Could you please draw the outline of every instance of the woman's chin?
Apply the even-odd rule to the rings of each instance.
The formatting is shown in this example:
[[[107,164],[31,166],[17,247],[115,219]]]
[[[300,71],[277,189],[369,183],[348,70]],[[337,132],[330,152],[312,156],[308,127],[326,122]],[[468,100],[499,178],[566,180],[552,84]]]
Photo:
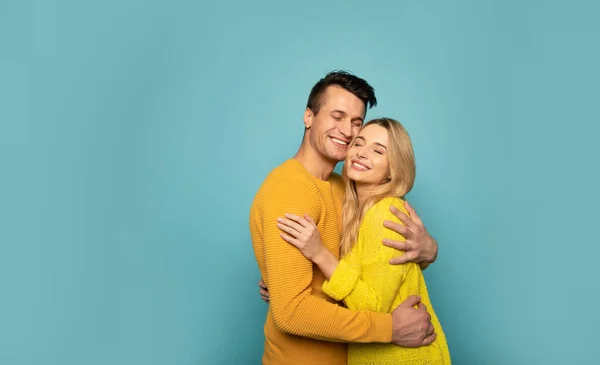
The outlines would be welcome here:
[[[352,181],[357,183],[361,183],[362,181],[360,174],[358,174],[354,171],[349,170],[347,174],[348,179]]]

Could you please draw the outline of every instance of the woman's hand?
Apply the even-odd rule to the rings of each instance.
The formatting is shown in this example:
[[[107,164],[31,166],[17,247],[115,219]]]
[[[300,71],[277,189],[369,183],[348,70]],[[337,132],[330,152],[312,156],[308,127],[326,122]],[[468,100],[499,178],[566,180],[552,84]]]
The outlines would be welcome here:
[[[303,218],[292,214],[285,214],[285,218],[278,218],[278,228],[282,231],[281,236],[284,240],[296,247],[309,260],[314,262],[327,251],[323,245],[321,240],[319,231],[313,219],[309,216],[305,214]]]
[[[268,289],[262,278],[261,279],[259,282],[259,292],[263,301],[267,303],[269,303],[270,299]]]

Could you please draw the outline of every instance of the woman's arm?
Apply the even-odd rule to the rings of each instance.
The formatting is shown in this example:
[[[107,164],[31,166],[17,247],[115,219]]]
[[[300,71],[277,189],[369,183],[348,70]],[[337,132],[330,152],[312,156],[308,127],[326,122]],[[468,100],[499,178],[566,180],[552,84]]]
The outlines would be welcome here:
[[[290,179],[282,181],[269,189],[253,209],[250,216],[251,233],[257,252],[263,256],[264,278],[270,293],[270,310],[276,327],[283,332],[293,335],[328,341],[359,342],[391,342],[393,321],[391,316],[378,313],[361,312],[357,313],[330,302],[319,296],[313,295],[310,285],[313,279],[313,264],[309,261],[296,249],[281,239],[279,230],[275,225],[277,217],[281,217],[289,209],[295,212],[310,213],[318,220],[319,208],[311,202],[318,198],[312,187],[300,181]],[[297,199],[300,195],[304,199]]]
[[[392,202],[396,203],[402,200],[387,198],[374,205],[367,213],[361,223],[361,238],[347,255],[339,261],[327,250],[323,247],[318,230],[309,216],[303,218],[293,215],[278,219],[278,226],[283,232],[282,237],[301,251],[303,255],[317,265],[328,279],[323,285],[323,291],[331,297],[339,301],[343,300],[349,309],[383,312],[389,312],[405,275],[406,265],[390,265],[389,260],[398,255],[398,251],[380,244],[384,237],[404,242],[404,237],[397,233],[391,233],[383,228],[383,221],[390,220],[401,222],[390,212],[389,207]],[[375,265],[376,277],[363,277],[362,272],[362,266],[365,262]]]
[[[323,291],[334,299],[343,301],[349,309],[374,311],[388,313],[392,310],[392,305],[405,278],[408,265],[390,265],[389,260],[399,254],[397,250],[381,245],[382,238],[392,236],[393,240],[403,241],[404,237],[397,233],[392,234],[383,227],[383,221],[393,219],[393,215],[388,209],[393,200],[389,198],[381,201],[374,205],[366,214],[361,223],[359,240],[348,254],[343,258],[332,276],[323,285]],[[368,266],[370,268],[368,274],[363,270]]]
[[[284,240],[298,248],[306,258],[316,264],[326,277],[328,279],[332,276],[339,262],[333,254],[323,246],[318,229],[314,221],[310,216],[305,214],[303,217],[291,214],[285,214],[285,218],[281,217],[277,219],[278,223],[277,226],[282,231],[281,236]]]

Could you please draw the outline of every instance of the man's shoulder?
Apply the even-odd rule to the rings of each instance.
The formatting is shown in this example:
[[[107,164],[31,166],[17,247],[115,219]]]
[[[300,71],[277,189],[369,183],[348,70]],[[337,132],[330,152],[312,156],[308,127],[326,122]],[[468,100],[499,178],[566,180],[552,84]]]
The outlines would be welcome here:
[[[343,194],[345,191],[345,185],[341,176],[337,173],[333,172],[328,180],[332,187],[340,193]]]
[[[255,197],[255,203],[257,200],[261,201],[269,197],[276,197],[282,194],[291,194],[295,195],[299,198],[310,198],[311,195],[318,194],[317,186],[309,174],[297,160],[289,159],[270,171],[259,188]]]
[[[293,163],[284,163],[271,171],[259,189],[255,196],[250,209],[250,217],[251,221],[262,221],[266,215],[277,213],[281,213],[308,214],[318,221],[323,202],[323,199],[315,182],[307,172],[300,169]]]
[[[329,182],[333,184],[339,185],[343,185],[344,184],[343,181],[342,176],[335,172],[332,172],[331,176],[330,174]]]
[[[273,186],[310,186],[315,184],[308,173],[299,162],[293,159],[288,159],[278,166],[271,170],[264,180],[261,186],[261,190],[267,187],[269,191]]]

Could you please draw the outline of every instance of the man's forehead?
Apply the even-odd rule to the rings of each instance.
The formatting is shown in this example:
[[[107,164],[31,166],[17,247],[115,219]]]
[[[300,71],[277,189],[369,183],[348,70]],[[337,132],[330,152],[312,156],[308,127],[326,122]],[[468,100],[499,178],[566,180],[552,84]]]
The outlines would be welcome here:
[[[326,93],[324,93],[322,101],[322,107],[324,107],[330,111],[334,110],[348,114],[358,114],[355,116],[363,116],[365,111],[365,106],[363,101],[345,89],[339,88],[342,91],[334,92],[336,91],[330,92],[331,86]]]

